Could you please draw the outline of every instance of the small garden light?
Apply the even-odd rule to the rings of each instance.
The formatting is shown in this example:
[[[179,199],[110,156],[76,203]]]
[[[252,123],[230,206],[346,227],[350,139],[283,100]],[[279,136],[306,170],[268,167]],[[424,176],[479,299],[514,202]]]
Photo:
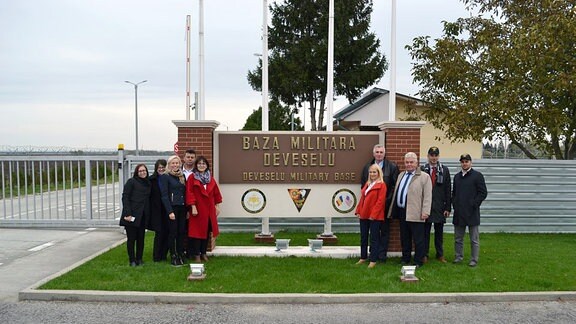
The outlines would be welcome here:
[[[401,271],[401,281],[405,282],[409,282],[418,281],[419,279],[415,276],[416,266],[402,266]]]
[[[308,239],[308,242],[310,249],[311,252],[317,252],[316,250],[322,249],[323,244],[323,240],[319,239]]]
[[[191,272],[189,276],[188,275],[188,280],[200,280],[204,279],[206,275],[205,272],[205,265],[200,263],[192,263],[194,264],[190,264],[190,268]]]
[[[276,251],[278,251],[278,252],[285,249],[288,249],[289,245],[290,239],[276,239],[275,244],[276,242]]]

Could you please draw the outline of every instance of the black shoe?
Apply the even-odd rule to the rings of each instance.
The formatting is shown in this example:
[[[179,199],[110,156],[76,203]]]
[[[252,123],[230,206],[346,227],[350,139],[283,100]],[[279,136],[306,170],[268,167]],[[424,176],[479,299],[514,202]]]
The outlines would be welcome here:
[[[131,263],[130,261],[130,266],[132,267],[136,267],[137,266],[136,262],[132,261]]]
[[[140,259],[138,260],[136,260],[136,265],[139,266],[143,265],[144,264],[142,260]]]
[[[171,260],[171,265],[175,267],[179,267],[183,265],[183,263],[181,263],[181,261],[179,257],[175,256],[173,256]]]

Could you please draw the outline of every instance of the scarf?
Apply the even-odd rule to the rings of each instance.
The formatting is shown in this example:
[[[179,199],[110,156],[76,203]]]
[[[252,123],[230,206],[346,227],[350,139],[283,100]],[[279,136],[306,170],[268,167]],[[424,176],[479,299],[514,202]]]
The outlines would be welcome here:
[[[197,170],[196,170],[192,173],[194,174],[194,178],[201,182],[204,185],[208,184],[210,182],[211,176],[209,169],[204,172],[200,172]]]
[[[439,162],[437,162],[436,169],[436,184],[443,184],[443,167],[441,163]],[[427,173],[431,175],[432,173],[432,168],[430,164],[428,163],[426,163],[424,167],[424,169]]]
[[[181,184],[185,184],[185,178],[181,170],[179,168],[177,171],[169,170],[166,172],[169,174],[179,179],[179,180]]]

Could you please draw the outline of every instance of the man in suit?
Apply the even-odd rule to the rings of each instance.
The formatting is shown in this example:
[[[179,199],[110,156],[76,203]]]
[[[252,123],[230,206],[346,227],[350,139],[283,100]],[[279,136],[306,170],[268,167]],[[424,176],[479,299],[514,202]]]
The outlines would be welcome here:
[[[466,227],[468,226],[471,245],[471,259],[469,263],[470,268],[477,266],[479,255],[479,236],[480,214],[480,206],[487,196],[487,190],[484,178],[482,174],[472,168],[472,157],[468,154],[462,154],[460,157],[461,171],[457,173],[454,177],[452,196],[452,202],[454,210],[453,220],[455,243],[455,256],[454,263],[459,263],[463,261],[463,243]]]
[[[383,175],[383,179],[386,185],[387,191],[385,209],[384,213],[387,215],[389,210],[392,199],[392,193],[394,190],[399,171],[397,165],[392,161],[385,159],[385,148],[383,144],[376,144],[373,148],[373,159],[363,167],[361,179],[361,189],[368,179],[368,173],[369,167],[373,164],[379,165],[382,170]],[[378,256],[378,260],[382,262],[386,262],[390,233],[390,222],[384,222],[381,227],[380,232],[380,240]]]
[[[424,250],[424,238],[425,222],[429,215],[431,210],[432,198],[432,187],[430,176],[418,168],[418,156],[413,152],[407,152],[404,157],[405,170],[398,177],[392,199],[392,206],[389,211],[388,218],[392,218],[393,213],[400,221],[400,234],[402,249],[402,256],[401,260],[402,264],[409,264],[411,259],[412,244],[413,242],[415,247],[414,260],[414,264],[418,267],[423,266]]]
[[[434,223],[434,242],[436,253],[436,259],[443,263],[446,263],[443,250],[443,234],[444,224],[451,211],[451,179],[448,167],[439,162],[439,156],[440,152],[438,147],[433,146],[429,148],[427,157],[429,161],[420,168],[430,176],[432,185],[432,206],[430,215],[425,224],[425,256],[423,260],[424,264],[428,262],[430,242],[430,236],[432,225]]]

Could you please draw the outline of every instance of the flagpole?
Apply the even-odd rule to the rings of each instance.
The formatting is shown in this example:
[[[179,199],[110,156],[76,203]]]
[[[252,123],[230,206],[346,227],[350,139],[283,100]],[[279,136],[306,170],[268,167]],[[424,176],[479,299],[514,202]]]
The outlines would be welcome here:
[[[392,0],[391,19],[391,43],[390,66],[390,79],[389,100],[389,104],[388,121],[395,121],[396,103],[396,0]]]

